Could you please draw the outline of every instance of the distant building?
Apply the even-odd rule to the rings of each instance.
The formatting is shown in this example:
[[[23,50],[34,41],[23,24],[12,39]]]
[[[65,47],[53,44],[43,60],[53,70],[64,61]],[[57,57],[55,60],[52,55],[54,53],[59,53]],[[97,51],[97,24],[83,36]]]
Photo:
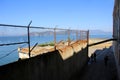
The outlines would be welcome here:
[[[118,40],[116,41],[114,41],[113,44],[113,50],[115,54],[114,53],[115,57],[115,58],[118,70],[119,78],[120,76],[120,0],[115,0],[114,4],[113,17],[113,38]]]

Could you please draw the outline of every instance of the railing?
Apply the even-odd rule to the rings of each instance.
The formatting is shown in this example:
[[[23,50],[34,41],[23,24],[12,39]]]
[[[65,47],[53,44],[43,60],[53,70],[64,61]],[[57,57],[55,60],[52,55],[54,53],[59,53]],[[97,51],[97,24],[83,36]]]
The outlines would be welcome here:
[[[30,29],[36,29],[40,31],[41,29],[41,31],[45,30],[52,31],[48,33],[51,33],[49,35],[53,34],[52,35],[54,36],[54,46],[56,50],[56,45],[58,41],[57,42],[58,37],[57,39],[58,36],[56,35],[66,35],[68,40],[68,45],[70,45],[71,39],[70,37],[72,36],[70,35],[74,36],[73,39],[74,37],[74,41],[76,36],[76,40],[87,40],[87,44],[88,43],[89,37],[89,31],[79,30],[68,29],[56,28],[58,27],[52,28],[42,27],[30,26],[32,22],[31,20],[30,23],[29,22],[28,26],[15,25],[1,24],[0,23],[0,28],[1,26],[4,27],[11,27],[20,28],[24,28],[28,30],[26,30],[27,32],[27,41],[21,42],[17,42],[13,43],[15,42],[4,44],[0,44],[0,46],[5,46],[14,45],[23,44],[27,44],[28,46],[28,53],[30,58],[31,52],[35,47],[38,43],[37,42],[31,50],[30,45],[31,47],[30,42],[31,44],[30,36],[33,34],[30,33]],[[45,33],[46,32],[41,33],[43,32],[37,34],[40,35],[45,35]],[[47,35],[49,34],[46,34]]]

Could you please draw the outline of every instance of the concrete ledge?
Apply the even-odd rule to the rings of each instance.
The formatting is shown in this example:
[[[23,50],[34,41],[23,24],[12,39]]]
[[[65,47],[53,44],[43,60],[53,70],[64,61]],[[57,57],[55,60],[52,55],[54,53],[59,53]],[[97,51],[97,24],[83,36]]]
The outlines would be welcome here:
[[[86,48],[82,50],[76,54],[73,53],[70,57],[64,60],[58,50],[44,54],[36,56],[37,57],[33,57],[29,59],[22,60],[12,63],[2,66],[0,66],[0,79],[3,80],[17,80],[15,79],[20,80],[69,80],[72,75],[73,75],[82,69],[86,64],[88,59],[87,48]],[[68,49],[70,48],[72,47],[68,47]]]

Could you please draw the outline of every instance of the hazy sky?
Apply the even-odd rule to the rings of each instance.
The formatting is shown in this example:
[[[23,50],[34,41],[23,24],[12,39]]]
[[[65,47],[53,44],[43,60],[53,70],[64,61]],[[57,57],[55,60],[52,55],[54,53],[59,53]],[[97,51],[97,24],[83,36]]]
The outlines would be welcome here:
[[[27,25],[30,21],[30,20],[34,21],[32,23],[33,26],[40,26],[51,27],[55,27],[55,25],[58,25],[59,28],[69,28],[80,29],[89,30],[87,29],[94,30],[98,29],[96,30],[112,31],[112,17],[114,2],[114,0],[0,0],[0,23],[10,24]]]

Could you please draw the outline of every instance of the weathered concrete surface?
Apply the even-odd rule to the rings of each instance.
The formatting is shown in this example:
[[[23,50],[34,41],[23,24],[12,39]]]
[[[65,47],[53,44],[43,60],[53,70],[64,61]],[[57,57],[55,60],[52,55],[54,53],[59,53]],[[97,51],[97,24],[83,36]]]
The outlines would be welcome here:
[[[97,62],[95,63],[91,63],[90,65],[90,62],[86,68],[85,67],[82,74],[80,73],[79,73],[71,78],[73,80],[118,80],[117,69],[115,64],[117,63],[115,63],[114,54],[111,48],[106,49],[108,48],[104,49],[100,52],[102,53],[97,54],[97,58],[96,56]],[[104,58],[107,54],[109,58],[108,63],[108,64],[106,67],[104,63]]]
[[[30,59],[23,60],[16,62],[3,66],[0,67],[0,80],[68,80],[72,77],[71,76],[78,73],[78,71],[81,71],[83,67],[87,64],[88,59],[88,55],[87,52],[88,48],[86,48],[77,53],[72,55],[72,56],[64,60],[63,59],[60,54],[59,51],[55,50],[57,51],[50,52],[45,54],[30,58]]]

